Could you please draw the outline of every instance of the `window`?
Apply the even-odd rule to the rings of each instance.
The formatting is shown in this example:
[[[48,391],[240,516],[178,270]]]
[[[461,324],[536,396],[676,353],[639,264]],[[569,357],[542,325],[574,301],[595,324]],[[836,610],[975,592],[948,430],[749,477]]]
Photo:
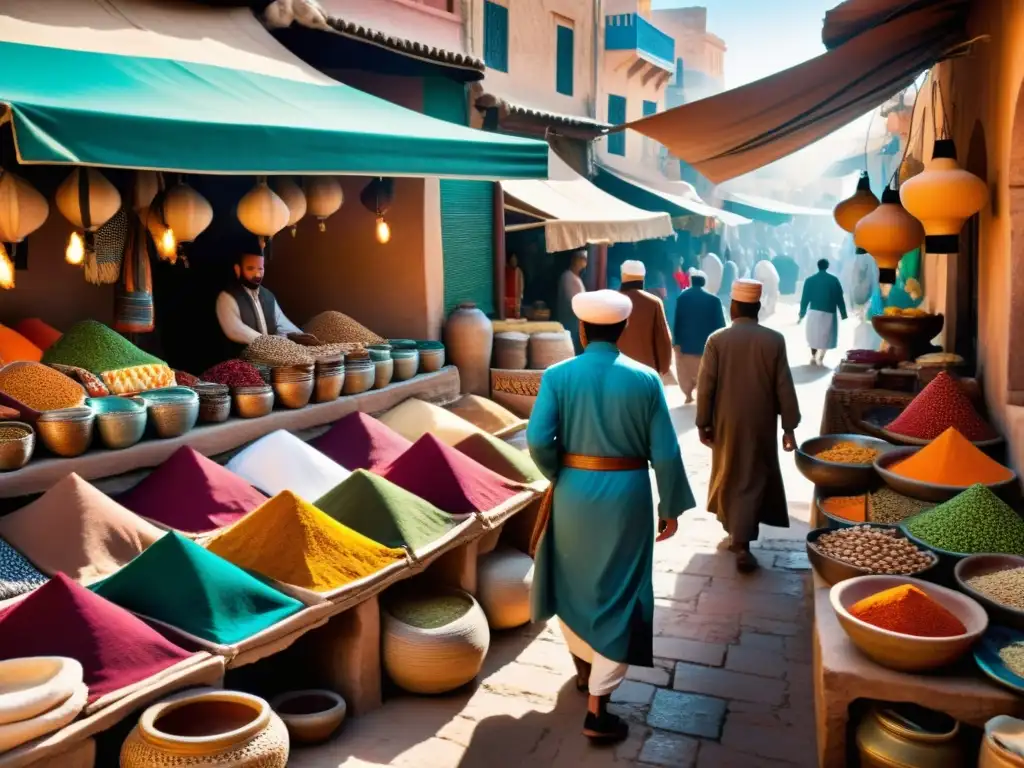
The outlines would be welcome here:
[[[611,94],[608,100],[608,122],[613,125],[619,125],[625,123],[627,119],[627,101],[625,97]],[[608,153],[621,156],[626,156],[626,136],[624,130],[608,135]]]
[[[508,72],[509,30],[509,9],[491,0],[485,0],[484,25],[484,57],[486,65],[491,68],[503,72]]]
[[[558,93],[568,96],[572,96],[574,92],[574,31],[572,27],[560,22],[556,26],[556,89]]]
[[[645,117],[656,114],[658,111],[658,103],[653,101],[643,100],[643,116]]]

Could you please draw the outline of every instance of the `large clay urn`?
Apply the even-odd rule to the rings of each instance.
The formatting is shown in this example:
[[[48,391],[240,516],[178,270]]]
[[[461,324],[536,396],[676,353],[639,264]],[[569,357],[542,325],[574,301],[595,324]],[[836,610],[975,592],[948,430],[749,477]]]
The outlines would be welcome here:
[[[459,369],[461,392],[489,397],[489,373],[493,344],[493,327],[486,315],[471,302],[463,302],[449,316],[444,330],[445,344],[450,360]]]

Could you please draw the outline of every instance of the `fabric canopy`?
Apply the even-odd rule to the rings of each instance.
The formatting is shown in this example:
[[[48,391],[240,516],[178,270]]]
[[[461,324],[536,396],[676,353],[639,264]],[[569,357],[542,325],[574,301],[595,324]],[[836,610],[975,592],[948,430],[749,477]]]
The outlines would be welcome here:
[[[724,207],[729,210],[752,219],[774,225],[779,225],[790,221],[797,216],[832,216],[832,210],[799,206],[771,199],[739,192],[727,192],[723,202]]]
[[[332,80],[299,60],[273,39],[248,9],[211,8],[181,0],[6,0],[0,7],[0,103],[8,106],[21,163],[73,164],[206,173],[257,174],[298,173],[449,177],[491,179],[547,177],[547,145],[542,142],[479,131],[422,115]]]
[[[550,180],[505,181],[502,185],[507,203],[545,219],[544,227],[547,251],[552,252],[570,250],[598,242],[617,243],[668,237],[675,235],[671,219],[666,213],[651,212],[634,207],[601,190],[585,178],[577,174],[552,151],[548,159]]]
[[[723,224],[735,226],[751,223],[751,219],[739,214],[719,209],[705,203],[689,183],[678,181],[640,179],[616,169],[599,166],[595,184],[606,192],[622,200],[645,210],[665,212],[672,217],[699,216],[716,219]]]
[[[797,66],[744,86],[620,126],[612,130],[633,129],[660,143],[713,182],[720,183],[773,162],[821,138],[857,118],[913,82],[919,74],[964,41],[965,0],[944,0],[922,6],[921,2],[901,4],[915,9],[871,27],[862,20],[844,34],[863,29],[837,48]],[[881,0],[859,0],[856,4],[882,5]]]

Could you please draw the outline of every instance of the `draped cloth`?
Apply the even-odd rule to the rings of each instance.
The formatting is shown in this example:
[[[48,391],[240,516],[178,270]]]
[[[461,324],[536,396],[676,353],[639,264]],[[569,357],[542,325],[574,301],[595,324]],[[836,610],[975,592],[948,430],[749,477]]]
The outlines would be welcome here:
[[[115,298],[114,329],[124,333],[147,333],[153,331],[155,326],[155,316],[153,296],[153,281],[147,241],[147,232],[140,218],[135,215],[128,215],[127,230],[121,274],[116,287]]]

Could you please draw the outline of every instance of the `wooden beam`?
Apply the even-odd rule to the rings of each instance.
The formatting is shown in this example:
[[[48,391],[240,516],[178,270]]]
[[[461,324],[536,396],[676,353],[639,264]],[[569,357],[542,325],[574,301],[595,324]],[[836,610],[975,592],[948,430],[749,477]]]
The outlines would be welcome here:
[[[660,79],[656,86],[657,89],[660,90],[665,86],[671,77],[669,73],[663,71]]]
[[[664,71],[651,63],[647,72],[643,75],[642,80],[642,85],[646,86],[652,79],[660,73]]]
[[[648,64],[644,59],[637,59],[629,68],[627,71],[627,79],[631,79],[643,70]]]

